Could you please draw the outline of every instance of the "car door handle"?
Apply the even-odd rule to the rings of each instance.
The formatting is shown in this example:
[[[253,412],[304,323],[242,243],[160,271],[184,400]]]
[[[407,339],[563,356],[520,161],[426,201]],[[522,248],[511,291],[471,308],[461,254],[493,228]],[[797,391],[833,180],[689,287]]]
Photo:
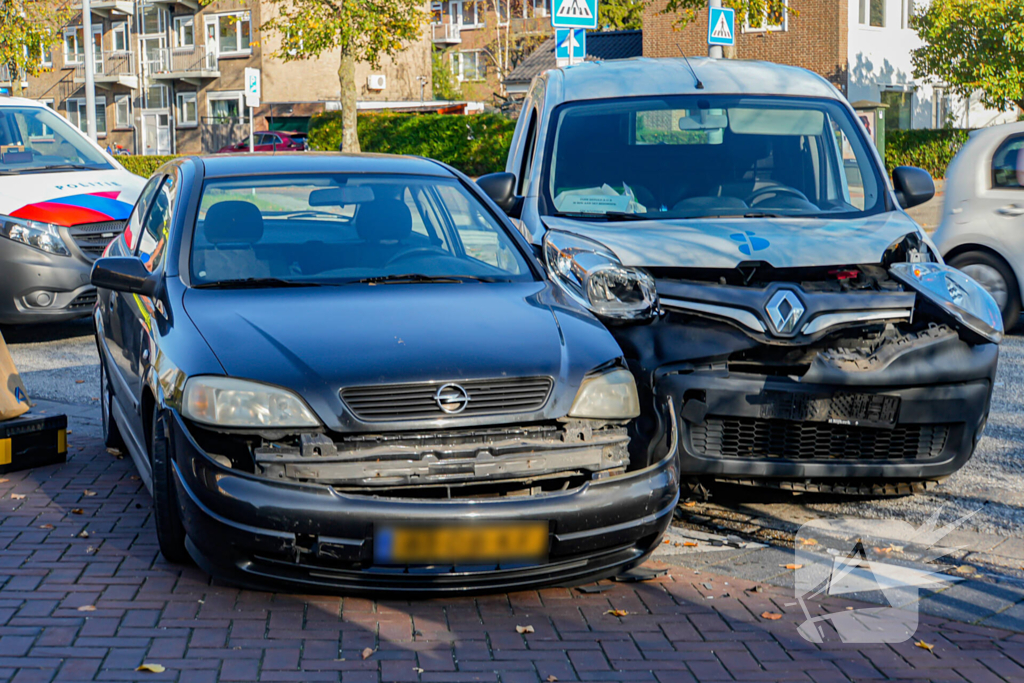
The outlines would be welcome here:
[[[1003,206],[997,209],[997,213],[1007,216],[1019,216],[1024,215],[1024,208],[1016,204],[1008,204],[1010,205]]]

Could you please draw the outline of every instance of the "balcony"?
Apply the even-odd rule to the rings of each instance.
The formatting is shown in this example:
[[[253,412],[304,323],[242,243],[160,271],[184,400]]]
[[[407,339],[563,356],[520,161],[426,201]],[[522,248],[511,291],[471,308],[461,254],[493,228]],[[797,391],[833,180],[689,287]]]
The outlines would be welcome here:
[[[213,50],[201,45],[191,47],[163,49],[157,50],[146,56],[146,69],[150,78],[163,80],[178,79],[198,86],[203,79],[219,78],[220,74],[217,53]]]
[[[116,84],[125,86],[132,89],[138,88],[138,76],[135,66],[135,55],[128,51],[103,51],[94,62],[94,81],[99,87],[110,88]],[[85,83],[85,63],[78,63],[75,67],[73,79],[74,83]]]
[[[443,23],[441,24],[432,24],[432,42],[435,44],[452,45],[461,43],[461,33],[459,25],[450,23]]]
[[[90,4],[90,8],[93,13],[109,18],[112,14],[129,15],[134,15],[134,4],[133,0],[91,0]]]
[[[188,8],[194,11],[199,11],[200,8],[200,4],[199,0],[152,0],[153,4],[162,5],[167,9],[173,11],[173,6],[179,4]]]

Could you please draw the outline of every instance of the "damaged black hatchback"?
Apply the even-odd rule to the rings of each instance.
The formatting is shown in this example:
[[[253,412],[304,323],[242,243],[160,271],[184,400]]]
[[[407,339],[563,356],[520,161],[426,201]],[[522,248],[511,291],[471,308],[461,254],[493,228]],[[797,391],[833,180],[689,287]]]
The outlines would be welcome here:
[[[172,562],[192,558],[209,573],[253,588],[280,582],[315,590],[482,591],[588,580],[632,568],[657,545],[678,498],[677,436],[669,432],[659,448],[632,450],[628,427],[640,412],[637,389],[617,343],[596,318],[549,281],[524,240],[496,206],[460,173],[430,160],[397,157],[302,154],[297,156],[182,158],[160,168],[143,191],[124,232],[96,263],[91,277],[100,294],[94,317],[100,354],[103,421],[108,445],[126,447],[151,491],[161,552]]]

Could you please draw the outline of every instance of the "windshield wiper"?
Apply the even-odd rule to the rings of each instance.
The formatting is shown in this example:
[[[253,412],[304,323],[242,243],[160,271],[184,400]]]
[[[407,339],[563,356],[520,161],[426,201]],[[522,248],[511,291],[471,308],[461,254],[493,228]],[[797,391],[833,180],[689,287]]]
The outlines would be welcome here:
[[[595,213],[586,212],[556,212],[552,215],[556,217],[579,218],[614,220],[652,220],[651,216],[647,214],[638,214],[629,212],[615,211]]]
[[[447,276],[437,276],[415,273],[410,273],[406,274],[397,274],[367,277],[353,281],[353,283],[364,284],[376,284],[381,283],[398,284],[428,282],[433,283],[463,283],[468,281],[481,282],[494,282],[494,279],[469,275]]]
[[[777,218],[792,217],[792,214],[784,214],[765,212],[747,212],[743,213],[737,212],[725,212],[721,213],[701,214],[690,216],[684,218],[696,220],[711,218]]]
[[[40,172],[44,172],[54,170],[101,170],[100,168],[81,164],[68,163],[64,164],[55,164],[38,167],[33,167],[24,169],[23,173]]]
[[[271,277],[265,277],[259,278],[251,277],[245,278],[223,280],[195,285],[194,288],[223,289],[268,288],[311,287],[325,286],[321,283],[301,281],[294,281]]]

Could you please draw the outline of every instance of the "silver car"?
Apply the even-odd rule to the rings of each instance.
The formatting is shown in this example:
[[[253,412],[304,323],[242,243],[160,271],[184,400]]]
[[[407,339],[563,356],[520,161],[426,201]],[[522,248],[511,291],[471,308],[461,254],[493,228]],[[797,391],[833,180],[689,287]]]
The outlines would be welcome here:
[[[1006,330],[1019,320],[1021,309],[1021,284],[1024,280],[1024,123],[1013,123],[974,131],[967,142],[950,164],[946,176],[946,197],[941,224],[932,237],[947,263],[960,269],[982,284],[992,295],[1001,309]]]

